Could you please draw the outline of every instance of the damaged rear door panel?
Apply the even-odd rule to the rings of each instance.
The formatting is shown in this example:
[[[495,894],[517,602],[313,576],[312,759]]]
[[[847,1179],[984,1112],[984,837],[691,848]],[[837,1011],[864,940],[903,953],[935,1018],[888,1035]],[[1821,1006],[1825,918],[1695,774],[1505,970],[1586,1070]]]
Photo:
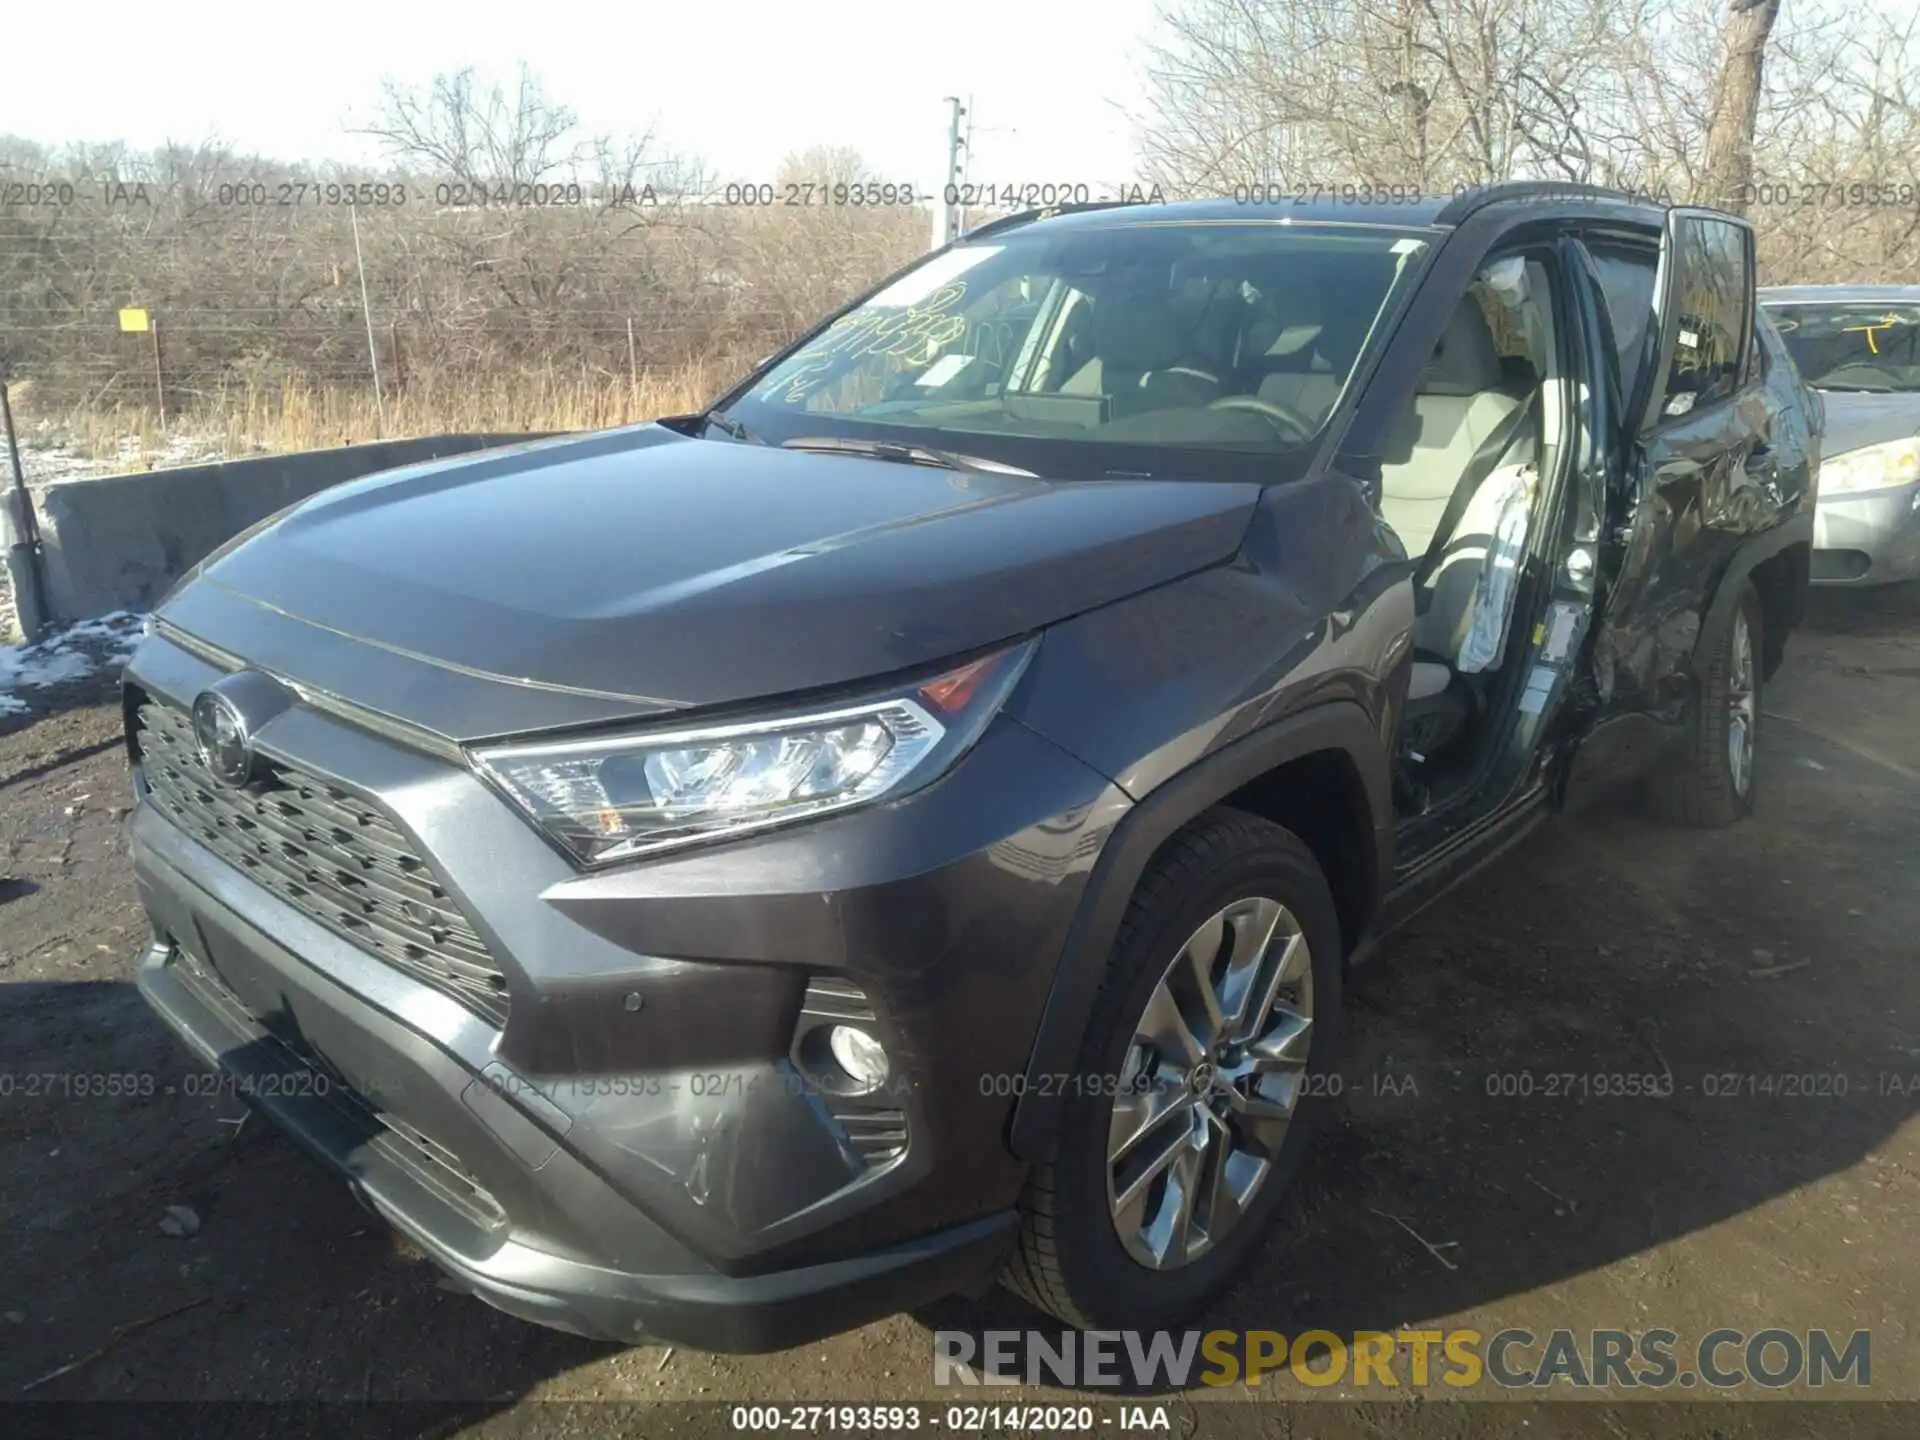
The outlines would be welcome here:
[[[1651,317],[1613,315],[1615,332],[1645,331],[1637,356],[1622,356],[1621,461],[1610,473],[1603,518],[1598,613],[1586,659],[1585,698],[1576,753],[1563,792],[1569,804],[1647,772],[1677,743],[1693,688],[1695,652],[1718,606],[1733,604],[1745,580],[1798,538],[1816,456],[1817,427],[1804,410],[1791,379],[1755,327],[1753,231],[1744,223],[1719,212],[1680,208],[1669,212],[1655,263]]]

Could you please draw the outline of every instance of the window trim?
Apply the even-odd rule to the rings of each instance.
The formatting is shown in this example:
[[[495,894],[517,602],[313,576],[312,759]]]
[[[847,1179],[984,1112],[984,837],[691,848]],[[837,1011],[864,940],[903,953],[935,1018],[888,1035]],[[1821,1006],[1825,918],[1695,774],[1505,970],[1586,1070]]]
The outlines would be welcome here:
[[[1637,434],[1644,439],[1657,437],[1670,427],[1690,422],[1697,416],[1711,414],[1748,396],[1764,379],[1749,368],[1758,290],[1755,263],[1755,236],[1750,224],[1731,214],[1702,207],[1676,207],[1668,212],[1660,243],[1659,271],[1656,282],[1660,339],[1657,359],[1645,404],[1637,412]],[[1688,219],[1730,225],[1742,236],[1744,255],[1743,271],[1748,302],[1742,312],[1742,332],[1734,352],[1739,358],[1739,372],[1733,387],[1704,406],[1698,405],[1678,415],[1665,416],[1660,412],[1669,393],[1668,382],[1677,335],[1672,322],[1672,293],[1674,286],[1675,231],[1677,223]]]
[[[1645,411],[1635,409],[1633,402],[1649,376],[1658,376],[1662,343],[1658,309],[1663,283],[1661,233],[1651,229],[1624,231],[1614,226],[1580,226],[1571,231],[1571,238],[1583,248],[1595,267],[1590,282],[1596,301],[1606,308],[1607,323],[1618,333],[1618,318],[1597,269],[1602,252],[1641,251],[1652,262],[1653,280],[1650,302],[1654,308],[1641,338],[1639,363],[1633,376],[1617,373],[1618,393],[1617,424],[1624,426]],[[1613,362],[1618,366],[1621,355],[1616,344],[1609,346]]]

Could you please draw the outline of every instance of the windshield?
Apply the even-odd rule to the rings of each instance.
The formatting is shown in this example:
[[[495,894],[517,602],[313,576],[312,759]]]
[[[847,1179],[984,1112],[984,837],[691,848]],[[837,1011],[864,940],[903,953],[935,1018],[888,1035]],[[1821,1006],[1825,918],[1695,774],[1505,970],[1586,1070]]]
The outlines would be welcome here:
[[[1806,382],[1816,388],[1841,391],[1906,392],[1920,391],[1920,304],[1906,305],[1883,303],[1769,306],[1768,313]]]
[[[1305,460],[1392,302],[1405,293],[1431,246],[1429,237],[1376,227],[1133,223],[993,236],[937,254],[801,344],[726,410],[756,435],[777,443],[822,436],[933,445],[1067,479],[1145,473],[1273,479],[1275,456]]]

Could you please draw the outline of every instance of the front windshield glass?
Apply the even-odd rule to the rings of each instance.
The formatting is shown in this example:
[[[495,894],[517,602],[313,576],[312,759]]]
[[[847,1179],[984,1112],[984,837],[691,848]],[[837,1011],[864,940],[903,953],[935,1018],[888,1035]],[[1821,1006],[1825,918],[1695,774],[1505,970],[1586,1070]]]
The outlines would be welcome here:
[[[1815,388],[1839,391],[1902,393],[1920,391],[1920,306],[1882,303],[1768,306],[1768,312],[1804,379]]]
[[[1406,292],[1430,248],[1431,235],[1373,227],[1135,222],[985,237],[933,257],[805,341],[728,408],[728,414],[773,443],[816,437],[890,441],[940,447],[1061,477],[1109,474],[1271,475],[1274,456],[1307,456],[1390,305]]]

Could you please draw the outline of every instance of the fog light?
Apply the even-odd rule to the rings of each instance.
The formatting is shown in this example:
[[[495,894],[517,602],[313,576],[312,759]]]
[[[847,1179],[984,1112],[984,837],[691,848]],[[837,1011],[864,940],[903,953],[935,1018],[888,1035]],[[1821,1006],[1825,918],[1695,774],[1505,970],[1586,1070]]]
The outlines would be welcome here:
[[[880,1042],[866,1031],[851,1026],[837,1025],[831,1028],[828,1038],[831,1054],[849,1076],[865,1089],[875,1089],[886,1080],[889,1072],[888,1060]]]

